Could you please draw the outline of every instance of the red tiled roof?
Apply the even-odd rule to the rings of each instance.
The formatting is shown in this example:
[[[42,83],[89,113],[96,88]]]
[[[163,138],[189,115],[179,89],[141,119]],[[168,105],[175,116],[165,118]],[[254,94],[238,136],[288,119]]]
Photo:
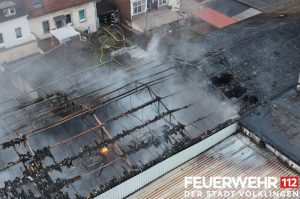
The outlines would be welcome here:
[[[54,12],[68,8],[73,7],[84,4],[90,2],[94,1],[92,0],[41,0],[42,4],[42,7],[40,8],[34,9],[32,6],[32,2],[35,0],[26,0],[27,7],[29,14],[30,17],[35,17],[50,13]]]
[[[222,28],[235,23],[237,22],[236,20],[212,9],[210,8],[204,8],[204,9],[197,13],[195,15],[208,23],[216,27],[221,28]]]

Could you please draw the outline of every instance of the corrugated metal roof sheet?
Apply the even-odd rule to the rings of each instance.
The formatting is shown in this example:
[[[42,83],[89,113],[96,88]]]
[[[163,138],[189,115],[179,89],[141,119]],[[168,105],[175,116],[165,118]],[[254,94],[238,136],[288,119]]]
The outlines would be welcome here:
[[[273,176],[277,177],[282,176],[290,176],[297,175],[278,161],[275,156],[265,150],[260,148],[255,144],[251,142],[249,138],[245,137],[240,134],[238,134],[228,138],[214,147],[162,177],[129,197],[130,198],[184,198],[184,191],[194,191],[192,188],[188,189],[184,189],[184,176],[200,176],[204,177],[217,176],[222,176],[235,177],[239,176],[243,177],[254,176],[266,177]],[[241,197],[236,194],[233,198],[237,198]],[[215,188],[208,191],[217,191]],[[240,191],[238,190],[230,189],[230,191]],[[263,191],[275,191],[273,190],[260,190]]]

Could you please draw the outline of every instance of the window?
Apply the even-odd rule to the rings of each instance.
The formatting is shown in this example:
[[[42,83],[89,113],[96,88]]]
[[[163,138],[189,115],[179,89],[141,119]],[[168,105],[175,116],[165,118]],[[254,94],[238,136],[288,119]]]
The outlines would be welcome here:
[[[0,33],[0,45],[4,43],[3,35],[4,34]]]
[[[160,7],[161,6],[167,4],[167,0],[159,0],[158,2]]]
[[[133,11],[133,15],[139,14],[140,13],[145,12],[146,6],[145,7],[146,1],[147,0],[138,0],[140,1],[133,2],[132,5]]]
[[[22,32],[20,27],[19,27],[15,29],[16,37],[16,38],[20,39],[18,38],[22,38]]]
[[[65,19],[67,25],[68,24],[72,23],[71,16],[72,15],[69,14],[65,15]]]
[[[64,15],[60,15],[53,17],[54,23],[55,21],[56,28],[61,28],[65,26],[66,24],[66,16]]]
[[[50,31],[49,21],[48,20],[43,22],[42,23],[44,33],[49,33]]]
[[[32,0],[32,8],[37,9],[42,7],[42,0]]]
[[[3,9],[4,16],[7,17],[12,16],[16,14],[16,11],[14,7],[9,7],[11,8],[7,8]]]
[[[79,21],[82,22],[86,21],[85,10],[80,10],[79,13]]]
[[[64,27],[64,22],[62,21],[57,21],[55,22],[56,24],[56,28],[58,29]]]

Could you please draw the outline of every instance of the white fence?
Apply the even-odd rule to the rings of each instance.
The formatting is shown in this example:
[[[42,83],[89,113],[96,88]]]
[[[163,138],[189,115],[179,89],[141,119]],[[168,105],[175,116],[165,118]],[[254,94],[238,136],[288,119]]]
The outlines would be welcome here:
[[[194,145],[178,153],[163,161],[141,173],[135,176],[115,187],[100,195],[95,199],[118,199],[126,197],[148,184],[157,179],[161,176],[165,174],[191,159],[210,148],[226,138],[236,132],[238,126],[237,123],[234,123],[229,126],[223,129],[209,137]]]

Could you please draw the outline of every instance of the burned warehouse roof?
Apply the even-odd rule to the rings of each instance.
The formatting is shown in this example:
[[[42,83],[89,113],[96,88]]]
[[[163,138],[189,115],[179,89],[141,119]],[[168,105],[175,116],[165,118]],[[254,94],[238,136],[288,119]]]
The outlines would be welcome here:
[[[131,66],[114,71],[111,67],[100,66],[79,74],[71,80],[67,78],[44,87],[43,90],[48,94],[31,102],[25,98],[18,98],[26,102],[16,107],[4,109],[2,119],[3,129],[1,133],[3,142],[2,147],[2,169],[4,186],[1,190],[3,195],[15,196],[22,193],[12,191],[17,187],[25,185],[25,193],[33,193],[36,197],[48,195],[50,191],[57,195],[61,194],[60,189],[71,197],[87,195],[92,187],[102,192],[143,170],[175,153],[181,147],[186,147],[190,144],[209,135],[211,130],[230,119],[236,118],[237,114],[233,104],[205,81],[190,80],[180,72],[180,68],[175,61],[150,59],[136,62]],[[64,85],[65,81],[77,81],[73,87],[64,89],[59,86]],[[18,180],[11,176],[12,171]],[[58,87],[62,90],[51,90]],[[193,73],[198,72],[194,69]]]
[[[300,72],[299,42],[300,28],[298,14],[281,18],[276,15],[262,15],[196,39],[190,42],[173,46],[162,50],[152,47],[146,58],[128,62],[117,58],[101,65],[97,65],[70,75],[56,79],[49,75],[59,64],[50,65],[51,70],[40,70],[42,79],[37,80],[27,79],[36,87],[33,91],[4,102],[0,106],[1,114],[0,133],[1,137],[0,184],[0,197],[48,198],[50,193],[52,198],[93,198],[163,161],[168,158],[205,139],[238,120],[238,112],[243,119],[249,117],[255,108],[277,99],[283,93],[295,86]],[[26,79],[26,72],[31,71],[38,66],[47,68],[47,59],[55,54],[55,50],[23,67],[18,66],[18,73]],[[260,131],[261,135],[271,143],[273,138],[263,135],[266,131]],[[295,147],[292,154],[287,152],[288,157],[297,153]],[[64,70],[59,74],[65,74],[73,68]],[[71,56],[67,51],[60,56]],[[291,91],[287,95],[296,95]],[[290,135],[280,137],[285,139]],[[266,121],[266,125],[272,125]],[[77,59],[75,54],[71,55]],[[298,107],[297,101],[294,105]],[[298,133],[293,131],[292,135]]]

